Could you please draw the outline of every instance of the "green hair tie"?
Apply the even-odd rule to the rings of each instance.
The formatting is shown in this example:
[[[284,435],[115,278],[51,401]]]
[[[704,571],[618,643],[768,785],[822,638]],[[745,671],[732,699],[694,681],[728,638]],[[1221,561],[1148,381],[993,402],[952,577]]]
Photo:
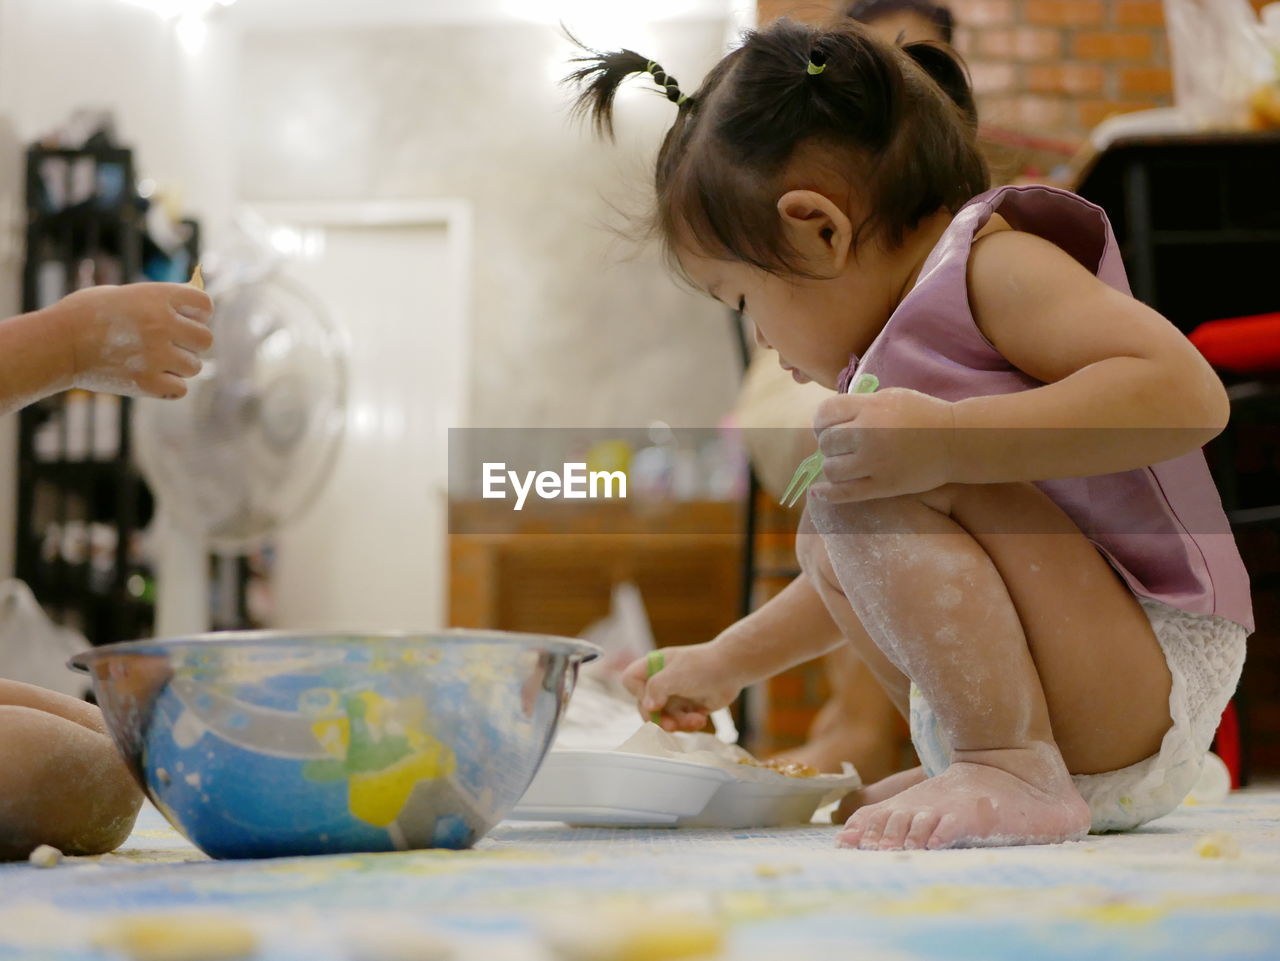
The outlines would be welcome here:
[[[807,66],[807,73],[812,76],[816,76],[822,74],[826,68],[826,64],[815,64],[814,62],[810,61]]]

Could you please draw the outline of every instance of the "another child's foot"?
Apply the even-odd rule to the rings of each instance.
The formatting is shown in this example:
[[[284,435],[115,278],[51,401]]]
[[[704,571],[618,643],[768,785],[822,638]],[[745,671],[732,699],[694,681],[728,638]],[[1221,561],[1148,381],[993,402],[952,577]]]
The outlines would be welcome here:
[[[1090,811],[1058,759],[1056,765],[1047,765],[1025,751],[983,752],[984,761],[956,761],[944,772],[882,800],[856,809],[836,839],[839,846],[875,850],[901,850],[1058,843],[1083,837],[1091,824]]]
[[[842,800],[832,816],[833,823],[845,824],[855,811],[880,803],[920,783],[927,778],[922,767],[916,767],[911,769],[895,773],[852,792]]]

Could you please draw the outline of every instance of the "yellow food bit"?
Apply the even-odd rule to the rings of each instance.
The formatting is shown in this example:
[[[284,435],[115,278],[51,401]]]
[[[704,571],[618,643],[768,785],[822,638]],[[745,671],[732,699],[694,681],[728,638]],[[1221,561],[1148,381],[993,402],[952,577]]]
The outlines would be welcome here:
[[[1077,912],[1079,916],[1098,923],[1124,925],[1146,925],[1160,920],[1167,912],[1164,908],[1153,905],[1130,903],[1112,903],[1100,905]]]
[[[755,873],[757,877],[764,878],[774,878],[793,873],[799,873],[800,867],[793,865],[781,865],[759,864],[755,867]]]
[[[194,287],[199,290],[204,291],[204,282],[202,272],[202,268],[200,264],[196,264],[189,285]]]
[[[710,921],[689,919],[675,922],[661,919],[653,928],[633,931],[623,939],[615,956],[617,961],[677,961],[683,959],[713,957],[721,951],[723,940],[723,929]]]
[[[752,758],[742,758],[737,762],[740,764],[772,770],[785,776],[795,778],[809,778],[816,777],[820,772],[812,766],[801,762],[788,760],[783,758],[775,758],[763,761]]]
[[[552,956],[560,961],[689,961],[718,958],[724,946],[725,935],[724,924],[712,917],[690,913],[636,911],[606,911],[586,926],[579,919],[570,927],[551,937]]]
[[[1238,842],[1234,836],[1227,832],[1215,832],[1200,839],[1195,846],[1194,851],[1202,858],[1217,858],[1232,859],[1241,857],[1241,850]]]
[[[95,946],[121,953],[134,961],[229,961],[251,957],[257,951],[257,936],[249,927],[230,918],[163,915],[140,915],[120,919],[104,927],[95,941]]]

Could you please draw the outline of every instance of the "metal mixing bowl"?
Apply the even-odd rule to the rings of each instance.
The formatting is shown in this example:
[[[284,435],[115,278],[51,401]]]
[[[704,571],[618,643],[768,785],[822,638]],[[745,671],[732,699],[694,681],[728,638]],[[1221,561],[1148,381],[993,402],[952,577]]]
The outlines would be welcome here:
[[[149,797],[180,832],[212,857],[233,858],[471,846],[511,810],[530,784],[554,735],[582,663],[598,655],[598,647],[578,640],[487,631],[446,631],[416,634],[312,634],[285,632],[226,632],[168,640],[137,641],[92,649],[73,658],[70,666],[88,672],[112,736]]]

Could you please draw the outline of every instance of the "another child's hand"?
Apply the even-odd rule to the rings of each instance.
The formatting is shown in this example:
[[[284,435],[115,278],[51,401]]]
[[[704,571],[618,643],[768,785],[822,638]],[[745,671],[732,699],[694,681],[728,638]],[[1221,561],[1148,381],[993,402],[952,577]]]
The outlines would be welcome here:
[[[929,491],[950,482],[954,422],[950,403],[913,390],[890,388],[867,394],[842,394],[826,399],[817,410],[814,427],[824,459],[823,480],[809,488],[809,497],[832,503],[854,502]]]
[[[184,379],[197,375],[203,367],[198,356],[212,346],[213,338],[208,326],[214,306],[208,295],[192,286],[169,283],[138,283],[121,286],[97,286],[73,293],[51,308],[64,327],[71,350],[71,379],[74,386],[130,395],[176,398],[188,393]]]
[[[637,697],[641,714],[648,721],[653,712],[661,712],[660,723],[668,731],[699,731],[705,726],[712,712],[728,705],[737,697],[743,686],[715,643],[663,648],[664,668],[649,678],[647,658],[640,658],[627,667],[622,676],[622,682],[631,693]]]

